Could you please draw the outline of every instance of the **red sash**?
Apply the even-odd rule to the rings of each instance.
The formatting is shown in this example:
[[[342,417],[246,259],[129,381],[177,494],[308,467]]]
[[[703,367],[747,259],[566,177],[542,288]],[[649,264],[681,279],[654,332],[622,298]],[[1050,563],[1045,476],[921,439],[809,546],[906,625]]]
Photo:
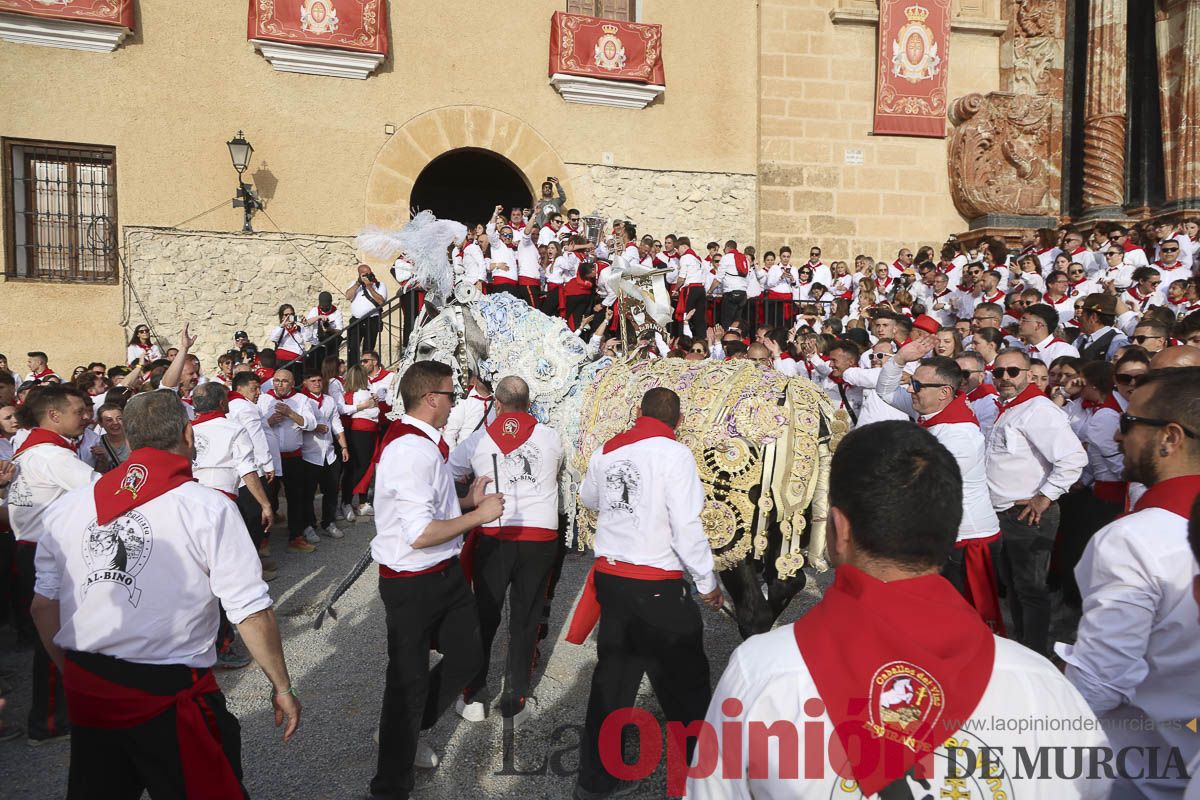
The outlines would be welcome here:
[[[418,570],[410,571],[396,571],[382,564],[379,565],[379,573],[381,578],[386,578],[390,579],[411,577],[435,573],[443,571],[449,567],[454,561],[454,557],[450,557],[430,567]]]
[[[682,571],[662,569],[601,558],[597,558],[587,576],[583,592],[574,610],[565,640],[573,644],[583,644],[599,620],[601,608],[597,598],[594,580],[595,571],[627,578],[646,581],[678,580],[682,578]]]
[[[97,524],[104,526],[137,507],[181,485],[194,480],[190,462],[187,458],[165,451],[147,447],[133,450],[127,460],[119,467],[103,475],[92,487],[97,513]]]
[[[435,442],[426,432],[415,426],[396,420],[391,423],[384,435],[379,440],[363,477],[353,490],[355,494],[363,494],[367,492],[381,454],[388,444],[404,435],[418,435],[434,443],[438,448],[444,461],[448,460],[449,448],[444,439]]]
[[[78,453],[78,444],[73,444],[61,435],[42,427],[37,427],[32,429],[21,445],[15,452],[13,456],[14,459],[27,450],[37,445],[44,444],[54,445],[70,450],[74,453]]]
[[[1000,607],[996,578],[996,569],[993,562],[989,545],[999,540],[1000,533],[991,536],[958,541],[955,546],[963,551],[964,561],[964,599],[976,609],[984,622],[994,633],[1004,636],[1006,632]]]
[[[206,713],[212,713],[202,704],[201,695],[221,692],[211,670],[205,670],[190,687],[174,695],[157,695],[110,681],[87,670],[67,657],[63,676],[70,720],[74,725],[111,730],[127,729],[146,723],[174,707],[176,714],[176,732],[187,799],[198,800],[202,798],[235,798],[243,796],[242,788],[220,743],[219,734],[206,722]]]
[[[848,565],[842,565],[822,600],[792,627],[797,644],[832,722],[843,753],[830,752],[834,762],[865,747],[878,749],[848,766],[863,795],[869,797],[900,778],[953,735],[974,712],[989,682],[994,664],[995,643],[992,633],[946,579],[934,575],[883,583]],[[846,631],[855,631],[853,643],[846,640]]]
[[[735,249],[730,251],[734,258],[735,269],[738,275],[745,277],[748,273],[748,259],[743,253]]]

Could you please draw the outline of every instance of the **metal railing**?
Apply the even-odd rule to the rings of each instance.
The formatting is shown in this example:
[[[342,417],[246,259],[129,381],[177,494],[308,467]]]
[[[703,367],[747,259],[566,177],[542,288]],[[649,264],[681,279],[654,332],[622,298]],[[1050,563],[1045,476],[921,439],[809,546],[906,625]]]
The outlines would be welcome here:
[[[406,306],[416,306],[407,293],[398,293],[383,303],[379,308],[378,314],[352,321],[345,329],[333,333],[318,341],[306,354],[277,365],[277,369],[292,368],[298,364],[311,363],[313,352],[323,352],[323,357],[336,355],[347,360],[347,366],[351,366],[349,356],[361,357],[363,351],[373,350],[379,353],[381,365],[389,369],[400,361],[407,343],[408,335],[405,324],[412,310]],[[373,346],[358,347],[355,353],[352,344],[363,340],[361,334],[366,326],[374,326],[376,334]],[[315,367],[319,369],[321,364],[315,363]],[[368,336],[365,344],[370,344]]]

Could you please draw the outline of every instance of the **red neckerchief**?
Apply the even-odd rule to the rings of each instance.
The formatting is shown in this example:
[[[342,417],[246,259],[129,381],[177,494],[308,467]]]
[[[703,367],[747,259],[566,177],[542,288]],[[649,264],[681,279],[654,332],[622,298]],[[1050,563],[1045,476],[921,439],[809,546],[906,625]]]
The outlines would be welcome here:
[[[1120,416],[1124,412],[1116,398],[1115,392],[1108,395],[1104,401],[1098,404],[1091,404],[1096,411],[1107,408],[1113,410]],[[1085,400],[1083,404],[1086,409],[1089,404]]]
[[[521,412],[499,414],[486,428],[487,433],[496,444],[502,454],[507,455],[520,447],[529,439],[538,423],[535,417],[530,414]]]
[[[886,291],[894,281],[894,278],[889,277],[882,279],[882,284],[880,278],[877,277],[873,280],[877,288],[882,291]]]
[[[42,427],[34,427],[13,455],[13,459],[36,445],[47,444],[55,445],[70,450],[74,453],[78,453],[78,443],[73,443],[61,435]]]
[[[1160,261],[1155,261],[1153,266],[1160,268],[1160,272],[1172,273],[1178,271],[1191,273],[1185,268],[1182,263],[1177,261],[1174,266],[1169,266]]]
[[[291,393],[284,397],[280,397],[273,388],[267,391],[266,394],[281,401],[285,401],[293,396],[297,393],[294,391]]]
[[[745,277],[748,273],[748,258],[738,250],[734,249],[728,252],[733,256],[735,269],[738,275]]]
[[[1127,288],[1126,293],[1132,297],[1140,304],[1152,298],[1153,294],[1142,296],[1135,285]]]
[[[47,367],[40,371],[32,374],[32,378],[35,380],[41,380],[47,377],[52,376],[58,377],[55,372],[47,366]]]
[[[1072,256],[1087,252],[1090,252],[1085,246],[1081,245],[1070,253],[1069,255]]]
[[[1053,300],[1048,293],[1043,295],[1043,302],[1055,305],[1061,304],[1072,299],[1070,294],[1068,293],[1058,300]]]
[[[1042,255],[1056,248],[1053,246],[1045,248],[1037,249],[1036,252],[1038,255]]]
[[[998,394],[995,386],[989,383],[982,383],[967,394],[967,400],[973,402],[986,397]]]
[[[934,292],[932,296],[936,299],[939,299],[951,293],[951,290],[948,288],[938,292]]]
[[[1135,505],[1134,511],[1140,511],[1149,508],[1161,508],[1186,519],[1189,518],[1192,508],[1200,491],[1200,475],[1186,475],[1159,482],[1148,488]]]
[[[996,422],[1008,410],[1037,397],[1043,397],[1043,394],[1034,383],[1030,382],[1025,389],[1010,401],[1006,403],[999,399],[998,393],[997,405],[999,410]]]
[[[103,526],[143,504],[183,484],[194,480],[190,461],[184,457],[155,448],[139,448],[133,451],[121,467],[104,474],[94,485],[93,493],[97,511],[97,523]]]
[[[214,419],[227,417],[226,413],[218,411],[212,411],[199,414],[191,421],[193,427],[200,424]]]
[[[922,777],[922,765],[932,767],[929,757],[973,715],[991,678],[996,648],[993,635],[977,613],[943,576],[931,575],[890,582],[880,581],[851,566],[842,565],[821,601],[793,625],[795,640],[845,753],[857,752],[851,741],[879,748],[873,756],[849,765],[864,797],[874,795],[917,765],[917,777]],[[856,631],[854,647],[846,647],[845,631]]]
[[[308,392],[307,389],[302,389],[300,393],[306,397],[314,401],[319,409],[323,402],[325,396],[323,393],[319,396],[314,395]]]
[[[328,311],[322,311],[319,306],[317,308],[318,316],[323,317],[330,316],[337,311],[337,307],[332,305]]]
[[[138,342],[136,345],[141,348],[144,352],[149,353],[152,347],[152,344],[146,344]]]
[[[689,247],[679,254],[679,258],[681,259],[685,256],[689,255],[698,260],[698,261],[702,261],[692,248]]]
[[[418,435],[435,444],[444,462],[448,461],[449,451],[448,443],[441,437],[436,441],[426,432],[418,427],[395,419],[390,425],[378,447],[377,454],[381,454],[389,443],[405,435]]]
[[[969,423],[979,426],[978,419],[968,404],[966,395],[958,394],[945,408],[931,417],[917,421],[920,426],[926,428],[944,424]]]
[[[227,400],[231,403],[235,400],[246,400],[249,402],[245,396],[239,392],[235,391],[230,391],[227,395]]]
[[[998,290],[990,297],[984,297],[983,300],[984,302],[993,303],[999,303],[1005,299],[1005,295],[1003,291]]]
[[[621,447],[643,440],[656,437],[662,437],[676,440],[674,429],[653,417],[640,416],[630,429],[613,437],[604,444],[602,451],[606,454]]]
[[[375,383],[389,376],[391,373],[385,369],[381,368],[378,374],[373,378],[368,376],[368,383]]]
[[[898,271],[903,272],[907,267],[901,264],[898,259],[892,263],[892,267],[896,268]]]
[[[1127,238],[1122,244],[1123,250],[1126,252],[1132,252],[1138,250],[1142,250],[1145,249],[1135,244]]]

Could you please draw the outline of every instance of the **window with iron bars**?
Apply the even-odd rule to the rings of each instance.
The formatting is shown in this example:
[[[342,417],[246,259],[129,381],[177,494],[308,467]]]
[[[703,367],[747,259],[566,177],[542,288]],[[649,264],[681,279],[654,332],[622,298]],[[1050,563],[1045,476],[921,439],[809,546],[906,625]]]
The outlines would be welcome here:
[[[636,18],[636,0],[568,0],[566,9],[569,13],[634,22]]]
[[[7,279],[81,283],[115,283],[117,279],[115,151],[114,147],[11,139],[3,139],[3,165],[5,217],[5,275]]]

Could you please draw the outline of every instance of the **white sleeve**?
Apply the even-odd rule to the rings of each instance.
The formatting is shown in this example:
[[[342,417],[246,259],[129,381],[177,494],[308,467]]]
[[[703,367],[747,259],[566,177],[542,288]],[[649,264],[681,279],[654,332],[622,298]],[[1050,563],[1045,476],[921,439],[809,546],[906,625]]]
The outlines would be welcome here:
[[[1067,663],[1066,676],[1084,697],[1094,712],[1100,714],[1132,701],[1137,688],[1146,678],[1150,669],[1146,658],[1149,637],[1156,619],[1156,610],[1162,598],[1157,588],[1160,579],[1156,570],[1144,562],[1142,554],[1118,523],[1089,542],[1075,574],[1083,600],[1082,613],[1074,645],[1056,644],[1056,651]]]
[[[598,470],[596,462],[600,451],[598,450],[590,459],[584,478],[581,484],[579,500],[582,505],[592,511],[599,511],[599,490],[597,474]]]
[[[480,436],[484,433],[484,429],[480,428],[466,437],[456,446],[451,450],[448,463],[456,481],[462,481],[473,472],[471,462],[480,440]]]
[[[904,371],[903,367],[894,359],[890,359],[880,370],[875,389],[878,395],[892,406],[910,415],[915,416],[911,394],[901,384],[901,377]]]
[[[426,450],[402,441],[416,436],[406,436],[390,444],[381,455],[376,475],[376,481],[385,478],[388,483],[388,492],[394,499],[393,517],[398,524],[402,541],[411,548],[435,517],[437,506],[433,482],[427,477],[434,474],[435,466]]]
[[[46,535],[41,537],[36,546],[35,559],[35,565],[36,575],[34,589],[35,594],[39,595],[49,600],[58,600],[61,583],[61,567],[62,561],[59,557],[58,548],[52,535]],[[52,507],[47,513],[46,522],[51,522]]]
[[[303,403],[299,412],[302,417],[302,424],[298,426],[300,430],[310,432],[314,430],[317,424],[314,412],[315,404],[306,398],[307,402]]]
[[[235,434],[232,441],[233,458],[236,465],[236,470],[239,477],[252,473],[257,474],[258,466],[249,434],[243,429],[239,429]]]
[[[844,371],[842,376],[845,383],[850,386],[854,386],[867,389],[875,389],[879,378],[880,368],[871,368],[853,367]]]
[[[236,505],[231,501],[214,490],[210,490],[214,497],[203,506],[210,515],[209,525],[197,535],[197,543],[206,557],[210,586],[214,595],[219,598],[229,620],[236,625],[255,613],[270,607],[272,603],[268,588],[261,575],[261,562]]]
[[[271,471],[273,467],[273,462],[270,449],[265,431],[263,418],[257,406],[252,405],[249,410],[238,415],[250,439],[254,454],[254,458],[259,470],[263,472]]]
[[[1029,443],[1053,467],[1038,491],[1051,500],[1056,500],[1070,489],[1078,479],[1087,463],[1087,457],[1079,440],[1072,430],[1065,414],[1055,406],[1054,413],[1031,416],[1025,432]]]
[[[669,485],[673,488],[665,496],[672,537],[672,548],[692,577],[700,593],[707,594],[718,585],[713,571],[714,565],[711,547],[701,523],[701,514],[705,501],[704,494],[692,454],[681,445],[681,454]]]
[[[99,473],[95,472],[88,464],[78,458],[71,457],[56,460],[53,469],[44,470],[44,477],[66,491],[93,483],[101,477]]]
[[[778,373],[790,377],[798,377],[798,366],[796,361],[792,359],[785,359],[777,357],[773,361],[773,366]]]

